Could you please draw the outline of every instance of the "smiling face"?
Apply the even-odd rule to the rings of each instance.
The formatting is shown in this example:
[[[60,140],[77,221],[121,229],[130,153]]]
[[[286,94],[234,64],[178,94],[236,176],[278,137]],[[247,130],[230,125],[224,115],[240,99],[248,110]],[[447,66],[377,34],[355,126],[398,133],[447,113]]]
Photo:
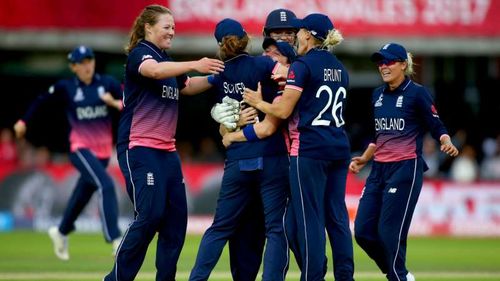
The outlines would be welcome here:
[[[175,32],[175,25],[173,17],[171,14],[159,14],[157,23],[153,25],[147,24],[145,26],[145,39],[153,43],[159,48],[163,50],[171,48],[172,44],[172,40],[174,36]]]
[[[406,67],[406,62],[402,61],[381,61],[377,63],[379,72],[384,82],[389,84],[392,88],[396,88],[404,80],[405,76],[404,72]]]

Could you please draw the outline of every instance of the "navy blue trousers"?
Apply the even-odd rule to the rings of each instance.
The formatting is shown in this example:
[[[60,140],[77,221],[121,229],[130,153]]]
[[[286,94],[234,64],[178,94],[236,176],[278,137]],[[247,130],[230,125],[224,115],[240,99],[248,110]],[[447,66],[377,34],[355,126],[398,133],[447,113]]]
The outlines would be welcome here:
[[[128,194],[134,206],[135,217],[125,234],[117,253],[113,270],[105,277],[105,281],[129,281],[134,280],[144,260],[149,245],[157,232],[158,234],[156,257],[156,281],[168,281],[175,280],[177,262],[185,239],[187,223],[187,209],[186,194],[179,156],[176,152],[170,152],[144,147],[135,147],[118,155],[119,164],[126,181]]]
[[[406,275],[408,271],[405,264],[408,232],[413,214],[423,183],[423,159],[411,159],[402,161],[384,163],[374,162],[369,176],[366,182],[359,204],[355,222],[355,239],[360,246],[376,263],[382,272],[386,274],[388,280],[406,281]]]
[[[347,173],[349,161],[345,159],[339,160],[322,160],[303,157],[291,157],[290,165],[291,206],[295,220],[295,226],[287,228],[287,234],[291,228],[296,230],[296,241],[298,250],[302,281],[312,281],[323,280],[326,273],[326,254],[325,250],[326,240],[325,229],[328,234],[332,250],[335,280],[353,280],[354,268],[352,235],[349,226],[349,219],[345,201],[345,193]]]
[[[191,272],[189,280],[208,280],[210,274],[219,259],[225,245],[229,238],[233,236],[239,224],[244,216],[245,210],[252,198],[251,194],[257,189],[260,193],[264,212],[266,239],[264,258],[263,280],[284,280],[285,275],[288,268],[288,251],[283,223],[287,197],[289,192],[288,177],[289,156],[278,156],[274,157],[264,157],[263,170],[247,171],[240,171],[239,161],[226,161],[223,179],[213,223],[205,233],[200,244],[195,264]],[[241,258],[245,258],[245,253],[241,253]]]
[[[80,172],[80,176],[68,202],[67,206],[64,212],[62,220],[59,226],[59,230],[62,234],[67,235],[75,229],[74,223],[90,200],[93,194],[97,191],[99,212],[101,219],[103,232],[105,240],[109,242],[117,238],[121,235],[118,225],[118,206],[115,188],[112,179],[106,171],[109,159],[97,159],[92,152],[87,149],[79,149],[69,155],[70,159],[75,168]]]

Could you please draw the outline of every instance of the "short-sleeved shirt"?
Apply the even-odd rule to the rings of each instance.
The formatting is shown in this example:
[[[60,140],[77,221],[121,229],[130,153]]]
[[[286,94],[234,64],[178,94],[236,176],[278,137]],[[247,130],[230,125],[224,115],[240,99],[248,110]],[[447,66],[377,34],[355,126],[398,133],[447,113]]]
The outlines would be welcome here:
[[[144,61],[152,59],[158,62],[167,62],[172,60],[167,54],[152,43],[143,39],[129,54],[127,60],[125,74],[125,83],[123,99],[124,106],[119,125],[117,147],[118,152],[137,146],[147,147],[169,151],[175,151],[175,137],[178,115],[178,103],[180,90],[184,88],[189,78],[185,75],[163,79],[153,79],[141,75],[140,68]]]
[[[278,88],[277,83],[271,80],[271,75],[276,72],[279,65],[267,56],[251,56],[245,53],[225,61],[225,69],[221,74],[216,75],[213,83],[214,88],[217,92],[217,102],[219,102],[226,96],[242,102],[242,96],[245,88],[256,90],[259,82],[261,82],[263,99],[268,102],[272,102],[278,93]],[[287,154],[287,149],[283,134],[281,132],[277,132],[266,138],[251,142],[237,142],[232,144],[227,148],[226,157],[229,160],[237,160],[276,155],[283,155]],[[262,120],[266,117],[263,113],[259,112],[259,119]]]
[[[300,98],[289,120],[289,129],[292,140],[291,156],[303,156],[316,159],[332,160],[350,158],[350,144],[344,129],[344,123],[343,113],[349,80],[348,73],[340,61],[332,54],[326,50],[314,48],[309,51],[303,56],[294,61],[290,67],[285,88],[293,89],[301,92]]]
[[[372,105],[374,109],[375,140],[376,148],[374,157],[375,161],[384,162],[389,162],[398,161],[416,158],[422,154],[423,137],[428,130],[435,139],[439,140],[440,136],[448,133],[440,119],[430,94],[426,88],[406,78],[399,87],[391,92],[386,84],[375,89],[372,95]]]
[[[48,91],[40,96],[38,100],[34,102],[23,118],[25,120],[29,120],[36,108],[46,100],[51,99],[56,99],[63,102],[70,127],[69,142],[70,140],[70,149],[72,152],[82,148],[90,149],[98,158],[105,159],[111,156],[113,142],[112,129],[112,120],[108,106],[102,101],[100,97],[107,92],[111,93],[115,98],[120,98],[122,92],[120,82],[110,76],[106,75],[95,74],[90,84],[86,85],[76,77],[60,80],[50,87]]]

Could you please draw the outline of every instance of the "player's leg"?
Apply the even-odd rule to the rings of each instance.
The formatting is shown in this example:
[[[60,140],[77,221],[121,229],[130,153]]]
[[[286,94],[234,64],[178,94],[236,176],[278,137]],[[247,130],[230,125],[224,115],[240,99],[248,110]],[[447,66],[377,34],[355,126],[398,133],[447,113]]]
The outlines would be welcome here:
[[[85,191],[83,196],[88,196],[91,191],[97,190],[99,212],[101,219],[104,236],[107,242],[111,242],[121,236],[121,233],[118,227],[118,206],[116,193],[113,181],[107,172],[106,168],[108,161],[107,159],[97,159],[92,152],[86,149],[80,149],[71,154],[70,158],[73,164],[81,172],[81,177],[85,183],[84,186]],[[83,197],[84,200],[88,198]]]
[[[345,202],[345,197],[346,183],[349,161],[349,159],[333,161],[328,173],[327,187],[325,195],[325,208],[326,227],[332,249],[334,274],[335,280],[344,280],[353,281],[354,269],[353,246],[352,237],[349,225],[349,218]]]
[[[84,207],[88,204],[96,188],[95,186],[91,184],[84,180],[82,174],[77,181],[75,188],[72,193],[63,214],[63,216],[58,228],[61,234],[66,235],[74,231],[75,227],[74,223],[82,211]]]
[[[113,270],[105,278],[106,281],[125,281],[134,280],[144,260],[149,245],[159,227],[161,221],[166,207],[165,201],[156,199],[166,197],[165,182],[165,171],[160,169],[165,158],[165,152],[159,150],[142,147],[135,147],[127,151],[118,155],[120,167],[126,181],[128,194],[130,194],[136,216],[125,233],[120,246],[116,254]]]
[[[241,172],[238,161],[226,161],[221,188],[217,202],[213,223],[204,234],[200,243],[195,264],[191,272],[189,281],[200,280],[207,280],[210,274],[217,262],[227,241],[234,233],[239,222],[250,199],[250,189],[255,186],[255,178],[256,172]]]
[[[392,164],[390,177],[387,180],[387,184],[384,190],[383,205],[378,227],[378,231],[384,246],[385,252],[388,258],[389,269],[387,275],[388,280],[405,280],[408,273],[406,266],[406,245],[408,232],[414,210],[422,187],[423,179],[423,167],[422,160],[412,159]]]
[[[252,281],[256,280],[261,264],[265,242],[265,236],[264,217],[262,204],[258,188],[256,186],[255,190],[251,190],[251,200],[245,209],[241,219],[234,233],[230,238],[228,242],[231,273],[234,281]]]
[[[261,184],[260,188],[264,211],[265,220],[266,242],[263,264],[263,281],[275,281],[284,280],[288,269],[289,261],[289,254],[283,222],[284,221],[286,205],[289,194],[289,161],[288,156],[276,156],[272,157],[264,157],[264,169],[261,173]]]
[[[317,160],[304,157],[291,157],[290,162],[290,176],[291,198],[296,217],[297,229],[297,236],[302,263],[301,280],[324,280],[325,250],[326,239],[325,232],[324,203],[324,195],[326,183],[326,171],[327,161]]]
[[[381,271],[384,273],[388,273],[388,262],[384,250],[383,244],[378,235],[378,222],[379,222],[382,205],[383,187],[382,182],[384,181],[383,166],[375,161],[371,168],[371,172],[366,181],[359,203],[354,224],[355,239],[358,245],[366,252],[369,257],[373,259]]]
[[[187,223],[187,209],[186,192],[182,173],[180,160],[178,154],[175,152],[167,154],[167,159],[161,163],[162,167],[160,169],[164,171],[166,179],[165,187],[166,193],[163,202],[167,206],[159,228],[158,235],[156,258],[156,263],[157,273],[156,280],[175,280],[176,269],[178,260],[185,240]]]

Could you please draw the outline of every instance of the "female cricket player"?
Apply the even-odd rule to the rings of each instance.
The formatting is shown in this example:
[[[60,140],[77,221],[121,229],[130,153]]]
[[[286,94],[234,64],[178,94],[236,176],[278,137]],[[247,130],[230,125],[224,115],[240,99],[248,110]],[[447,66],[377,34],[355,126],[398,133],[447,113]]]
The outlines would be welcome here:
[[[252,194],[256,189],[260,192],[265,219],[266,245],[264,260],[263,280],[283,280],[288,266],[288,260],[286,240],[282,223],[288,192],[287,174],[289,165],[284,137],[278,133],[268,138],[251,143],[237,143],[227,148],[223,180],[213,223],[205,233],[200,244],[195,265],[192,270],[189,280],[207,280],[218,260],[227,241],[235,232],[244,211],[252,199]],[[271,100],[275,97],[277,84],[271,80],[271,75],[275,73],[285,74],[287,68],[273,61],[270,57],[264,56],[252,57],[245,52],[249,41],[248,36],[239,22],[231,19],[225,19],[216,24],[215,37],[220,46],[219,53],[225,64],[224,72],[214,77],[213,86],[218,92],[218,98],[220,102],[225,96],[241,102],[243,90],[247,87],[256,88],[259,81],[265,84],[265,100]]]
[[[178,113],[178,104],[179,94],[197,94],[211,87],[206,76],[189,78],[184,74],[190,71],[215,74],[223,70],[223,62],[215,59],[203,58],[197,61],[174,62],[165,51],[171,48],[175,32],[174,18],[170,10],[160,5],[146,6],[134,22],[127,50],[128,54],[125,73],[124,108],[119,124],[117,147],[119,165],[126,180],[127,191],[134,207],[135,217],[125,234],[116,255],[114,267],[104,280],[109,281],[129,281],[134,280],[143,262],[149,245],[157,232],[158,236],[156,259],[156,280],[175,280],[177,262],[184,242],[187,224],[187,209],[186,194],[180,162],[175,145],[175,136]]]
[[[49,235],[54,245],[54,251],[57,257],[62,260],[70,260],[68,236],[75,228],[75,221],[96,191],[99,197],[99,209],[105,241],[113,244],[113,253],[119,245],[121,233],[118,227],[118,204],[113,182],[106,170],[112,150],[112,118],[109,106],[121,110],[121,85],[117,80],[109,76],[95,73],[95,60],[94,53],[91,48],[84,46],[77,46],[68,56],[70,69],[76,75],[72,78],[60,80],[49,88],[48,92],[40,96],[31,106],[22,119],[16,122],[14,129],[18,138],[23,137],[27,129],[26,123],[30,120],[36,109],[48,100],[58,99],[63,102],[71,128],[69,137],[70,143],[70,159],[75,168],[80,172],[80,176],[69,200],[59,226],[49,227]]]
[[[353,280],[354,267],[352,242],[347,211],[345,204],[345,187],[350,154],[350,145],[344,130],[344,122],[342,114],[343,104],[347,94],[348,78],[347,71],[338,59],[325,48],[337,45],[343,38],[327,16],[320,14],[311,14],[301,20],[294,20],[294,26],[299,29],[297,34],[299,58],[294,61],[290,67],[284,92],[280,101],[271,104],[260,99],[259,95],[250,90],[245,90],[244,101],[262,112],[284,119],[291,117],[290,135],[294,135],[290,155],[290,176],[292,209],[294,210],[301,265],[301,280],[324,280],[325,270],[325,226],[332,246],[335,280]]]
[[[451,156],[458,156],[458,151],[451,141],[444,126],[439,117],[428,90],[410,79],[414,72],[412,55],[400,44],[390,43],[385,45],[371,56],[372,61],[376,63],[384,84],[373,91],[372,102],[374,113],[375,137],[361,156],[353,157],[348,169],[357,174],[374,156],[374,161],[360,200],[355,221],[355,240],[376,263],[382,272],[386,274],[388,280],[401,281],[415,281],[414,276],[406,269],[406,249],[408,232],[413,214],[423,183],[423,173],[427,168],[422,155],[423,135],[429,130],[435,139],[440,141],[442,151]]]

